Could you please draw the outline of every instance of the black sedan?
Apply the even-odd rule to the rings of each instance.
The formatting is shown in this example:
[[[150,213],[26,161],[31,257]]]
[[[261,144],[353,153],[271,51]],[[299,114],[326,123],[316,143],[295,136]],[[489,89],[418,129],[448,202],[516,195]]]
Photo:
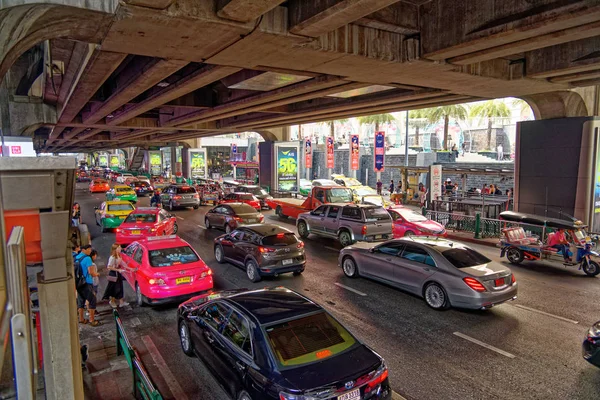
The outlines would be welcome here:
[[[276,399],[283,400],[333,399],[338,400],[391,399],[392,393],[389,385],[387,365],[380,356],[358,340],[320,306],[300,294],[285,288],[253,290],[242,289],[209,293],[195,297],[180,305],[178,311],[178,331],[183,352],[190,356],[196,355],[200,357],[234,399],[243,400]]]
[[[583,356],[585,360],[596,366],[600,368],[600,321],[598,321],[589,329],[584,339],[583,346]]]

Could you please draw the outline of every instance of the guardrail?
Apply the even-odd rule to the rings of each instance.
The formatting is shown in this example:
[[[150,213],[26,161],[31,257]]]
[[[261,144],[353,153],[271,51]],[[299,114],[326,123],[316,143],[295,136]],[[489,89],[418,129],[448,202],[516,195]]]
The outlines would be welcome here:
[[[116,325],[116,335],[117,355],[125,355],[129,367],[132,371],[134,391],[134,397],[137,399],[141,397],[146,400],[163,400],[163,398],[153,382],[144,366],[141,358],[136,350],[131,344],[126,334],[121,320],[117,310],[112,310]]]

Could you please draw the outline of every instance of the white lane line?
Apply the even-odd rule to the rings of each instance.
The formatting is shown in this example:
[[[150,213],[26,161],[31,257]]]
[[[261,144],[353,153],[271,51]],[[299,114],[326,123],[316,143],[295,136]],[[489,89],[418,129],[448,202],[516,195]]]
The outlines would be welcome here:
[[[167,364],[161,355],[150,337],[146,335],[142,337],[142,341],[143,341],[151,356],[158,368],[169,388],[172,394],[175,399],[179,399],[188,400],[187,396],[176,379],[174,375],[169,368]]]
[[[515,358],[516,356],[512,354],[500,349],[481,341],[464,334],[460,332],[454,332],[453,334],[464,339],[481,346],[488,349],[496,352],[509,358]]]
[[[180,216],[177,216],[178,219],[183,220],[184,220],[184,218]]]
[[[339,252],[339,249],[333,248],[334,247],[324,246],[325,249],[331,250],[337,252]]]
[[[564,321],[570,323],[574,324],[578,324],[578,321],[570,319],[564,317],[549,313],[539,310],[525,306],[518,304],[511,304],[511,306],[523,309],[529,311],[541,314],[546,316]]]
[[[196,225],[200,228],[206,230],[207,228],[206,227],[201,225]]]
[[[334,284],[339,287],[343,288],[350,291],[362,296],[367,296],[367,294],[350,287],[344,285],[336,282]]]
[[[392,400],[406,400],[406,398],[396,392],[392,390]]]

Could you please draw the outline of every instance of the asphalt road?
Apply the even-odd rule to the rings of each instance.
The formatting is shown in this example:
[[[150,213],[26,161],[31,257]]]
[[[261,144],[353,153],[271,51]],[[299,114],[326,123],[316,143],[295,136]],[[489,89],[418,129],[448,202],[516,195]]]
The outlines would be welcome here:
[[[394,391],[409,399],[600,399],[600,371],[581,358],[581,343],[587,329],[600,318],[598,295],[600,291],[600,278],[588,278],[580,271],[540,263],[511,266],[519,284],[519,298],[515,302],[504,304],[487,311],[451,310],[440,312],[429,309],[421,299],[368,279],[348,279],[337,265],[337,257],[340,245],[333,240],[311,237],[306,240],[307,267],[303,275],[295,278],[290,274],[252,284],[243,270],[228,264],[217,264],[214,258],[212,240],[223,232],[204,228],[204,213],[211,207],[205,206],[197,210],[185,209],[175,211],[179,226],[179,236],[190,243],[214,272],[216,289],[239,287],[250,288],[285,286],[302,293],[325,307],[358,337],[384,357],[388,365],[391,384]],[[199,360],[186,357],[181,351],[176,330],[176,305],[153,308],[133,306],[122,314],[136,343],[144,344],[148,351],[144,357],[151,361],[151,373],[161,387],[168,386],[175,399],[224,399],[228,398]],[[82,218],[89,226],[93,244],[100,254],[100,264],[105,263],[114,237],[113,233],[102,233],[94,223],[93,208],[105,198],[102,194],[89,195],[85,184],[78,184],[75,197],[82,206]],[[507,264],[494,248],[473,246],[493,260]],[[282,221],[267,210],[266,221],[294,229],[294,220]],[[133,304],[134,293],[126,284],[127,299]],[[139,204],[148,205],[148,198],[143,198]]]

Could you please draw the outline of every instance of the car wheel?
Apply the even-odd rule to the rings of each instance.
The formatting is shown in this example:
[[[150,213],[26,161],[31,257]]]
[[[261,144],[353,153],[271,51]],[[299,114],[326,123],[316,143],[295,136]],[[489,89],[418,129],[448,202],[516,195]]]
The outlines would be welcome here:
[[[172,234],[176,234],[178,231],[178,224],[175,223],[173,226],[173,229]]]
[[[211,225],[208,218],[204,218],[206,219],[204,220],[206,229],[211,229]]]
[[[226,224],[224,228],[226,233],[228,234],[231,233],[232,229],[230,225],[228,224]]]
[[[224,263],[224,251],[221,245],[216,245],[214,251],[215,258],[218,263]]]
[[[190,357],[194,355],[193,344],[190,335],[189,329],[187,325],[184,321],[181,321],[179,325],[179,331],[180,343],[183,351],[186,355]]]
[[[108,231],[108,227],[107,229],[102,222],[101,220],[100,222],[101,232],[104,233],[105,233]]]
[[[252,398],[247,392],[243,390],[238,395],[237,400],[252,400]]]
[[[345,230],[344,230],[339,233],[339,240],[340,244],[344,247],[349,246],[353,243],[352,240],[352,238],[349,232]]]
[[[136,296],[136,302],[138,306],[142,307],[145,305],[143,297],[143,295],[141,292],[141,290],[138,283],[136,282],[135,288]]]
[[[293,274],[293,276],[299,276],[305,271],[303,270],[297,270],[299,271],[294,271]]]
[[[199,207],[199,205],[196,205],[192,207],[194,208],[192,209],[197,210]]]
[[[351,278],[355,278],[359,276],[358,271],[358,269],[355,260],[351,257],[347,257],[343,259],[342,266],[343,271],[346,276]]]
[[[424,291],[424,297],[427,305],[434,309],[439,310],[443,310],[448,309],[450,305],[448,297],[445,290],[441,286],[436,283],[429,283],[426,287]]]
[[[309,234],[308,228],[306,222],[302,221],[300,221],[299,220],[297,229],[298,229],[299,236],[304,239],[308,238]]]
[[[515,264],[519,264],[524,260],[524,256],[523,252],[519,249],[515,247],[510,247],[507,251],[507,252],[506,256],[510,263]]]
[[[599,274],[600,272],[600,265],[597,263],[593,261],[589,261],[588,263],[583,262],[583,271],[589,276],[595,276]]]
[[[414,232],[410,231],[406,231],[404,234],[405,238],[406,237],[414,236]]]
[[[248,260],[246,263],[246,272],[249,279],[253,282],[259,282],[261,279],[261,277],[256,264],[253,260]]]
[[[100,225],[98,221],[98,219],[99,218],[95,217],[95,222],[97,226],[101,226]]]
[[[284,216],[281,206],[277,206],[275,212],[279,217],[283,219],[287,219],[289,217],[285,215]]]
[[[169,210],[172,211],[174,210],[173,203],[171,202],[169,202]]]

